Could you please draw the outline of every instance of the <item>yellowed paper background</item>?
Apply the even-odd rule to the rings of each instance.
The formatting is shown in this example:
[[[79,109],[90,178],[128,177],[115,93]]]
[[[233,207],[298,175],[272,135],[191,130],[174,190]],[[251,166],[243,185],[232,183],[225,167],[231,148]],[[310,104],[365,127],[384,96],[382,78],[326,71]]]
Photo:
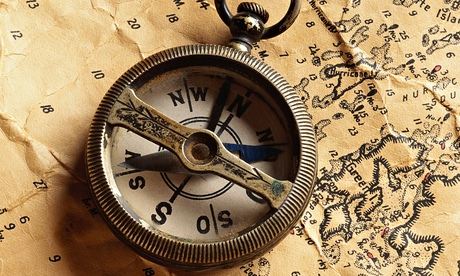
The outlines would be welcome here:
[[[319,156],[317,189],[303,218],[289,236],[270,252],[246,265],[225,270],[198,273],[202,275],[452,275],[459,273],[460,255],[458,198],[460,183],[460,95],[459,84],[460,4],[458,0],[430,1],[422,0],[354,1],[303,1],[300,17],[287,32],[271,40],[259,43],[252,52],[278,70],[295,87],[311,114],[317,134]],[[145,261],[114,237],[97,213],[89,194],[84,165],[84,149],[91,119],[101,98],[115,80],[132,65],[151,54],[170,47],[199,43],[225,44],[230,38],[227,28],[220,20],[212,2],[205,10],[201,1],[122,1],[97,0],[89,1],[0,0],[0,275],[188,275]],[[287,9],[288,1],[265,1],[260,1],[271,14],[270,25],[279,20]],[[232,1],[229,5],[234,12],[238,3]]]

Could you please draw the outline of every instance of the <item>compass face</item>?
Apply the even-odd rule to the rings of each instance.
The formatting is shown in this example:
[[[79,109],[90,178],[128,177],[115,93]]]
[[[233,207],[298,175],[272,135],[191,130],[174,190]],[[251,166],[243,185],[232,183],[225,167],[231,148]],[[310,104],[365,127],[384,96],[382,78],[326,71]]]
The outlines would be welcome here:
[[[235,237],[250,230],[260,223],[272,212],[269,204],[260,196],[215,174],[197,174],[164,165],[172,154],[159,145],[153,143],[122,127],[109,127],[106,151],[104,163],[111,174],[113,190],[117,191],[123,206],[142,225],[160,233],[180,239],[190,239],[203,242],[224,240]],[[275,93],[260,85],[238,72],[214,66],[183,66],[157,75],[133,88],[138,98],[170,118],[188,127],[212,130],[224,144],[225,148],[246,162],[277,179],[294,181],[296,175],[299,155],[299,145],[298,136],[284,102],[277,98]],[[130,163],[133,159],[144,164],[138,169]]]
[[[115,235],[144,257],[157,263],[183,269],[206,269],[240,264],[269,250],[286,235],[304,212],[312,192],[316,173],[316,151],[313,127],[303,104],[296,93],[278,73],[262,62],[240,51],[223,46],[211,45],[192,45],[168,49],[151,56],[135,65],[117,80],[101,101],[91,126],[86,153],[87,169],[92,194],[102,215]]]

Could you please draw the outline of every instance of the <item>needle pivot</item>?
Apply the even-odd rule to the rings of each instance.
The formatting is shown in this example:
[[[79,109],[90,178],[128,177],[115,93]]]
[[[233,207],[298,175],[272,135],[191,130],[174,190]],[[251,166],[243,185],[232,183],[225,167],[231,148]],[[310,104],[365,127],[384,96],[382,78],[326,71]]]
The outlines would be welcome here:
[[[208,163],[212,161],[216,155],[218,146],[216,141],[214,137],[205,132],[197,132],[190,135],[185,141],[183,149],[186,157],[191,163],[198,165],[203,165]]]

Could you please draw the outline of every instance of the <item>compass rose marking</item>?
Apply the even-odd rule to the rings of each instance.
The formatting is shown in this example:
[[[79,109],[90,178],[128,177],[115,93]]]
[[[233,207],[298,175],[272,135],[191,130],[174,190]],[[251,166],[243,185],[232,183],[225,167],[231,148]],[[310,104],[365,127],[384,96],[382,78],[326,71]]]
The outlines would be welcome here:
[[[293,184],[288,181],[279,181],[260,171],[253,172],[255,168],[234,155],[226,149],[215,133],[208,130],[194,129],[181,125],[137,98],[132,89],[127,88],[122,93],[113,107],[112,113],[109,115],[108,122],[115,125],[120,125],[153,142],[157,143],[174,152],[188,169],[197,172],[211,172],[219,175],[234,183],[249,189],[265,197],[273,208],[279,208],[284,201]],[[208,148],[205,154],[201,149]],[[278,188],[273,189],[274,182]],[[249,176],[257,177],[251,180]]]

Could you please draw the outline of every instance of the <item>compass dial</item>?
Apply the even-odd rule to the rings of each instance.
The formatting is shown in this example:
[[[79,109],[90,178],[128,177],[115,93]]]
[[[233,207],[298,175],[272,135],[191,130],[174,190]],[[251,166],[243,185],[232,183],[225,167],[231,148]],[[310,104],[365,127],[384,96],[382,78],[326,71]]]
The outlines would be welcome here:
[[[161,264],[186,269],[202,269],[240,264],[269,250],[286,235],[303,213],[311,195],[316,172],[316,151],[313,127],[303,104],[295,92],[282,77],[267,65],[243,52],[223,46],[209,45],[193,45],[167,49],[138,63],[118,79],[103,98],[92,123],[87,148],[87,168],[91,191],[103,217],[116,235],[144,257]]]
[[[220,176],[211,173],[198,174],[164,165],[166,158],[173,158],[171,153],[158,144],[153,143],[122,127],[112,127],[107,152],[107,169],[112,171],[114,189],[119,191],[125,208],[143,224],[150,228],[178,238],[200,241],[215,241],[237,236],[249,230],[262,221],[273,210],[264,198]],[[225,148],[243,160],[276,179],[294,181],[299,155],[298,133],[293,131],[281,102],[262,87],[233,71],[213,66],[187,66],[160,74],[134,89],[136,95],[147,104],[183,125],[193,128],[209,129],[215,133],[223,143]],[[175,163],[172,167],[183,166]]]

